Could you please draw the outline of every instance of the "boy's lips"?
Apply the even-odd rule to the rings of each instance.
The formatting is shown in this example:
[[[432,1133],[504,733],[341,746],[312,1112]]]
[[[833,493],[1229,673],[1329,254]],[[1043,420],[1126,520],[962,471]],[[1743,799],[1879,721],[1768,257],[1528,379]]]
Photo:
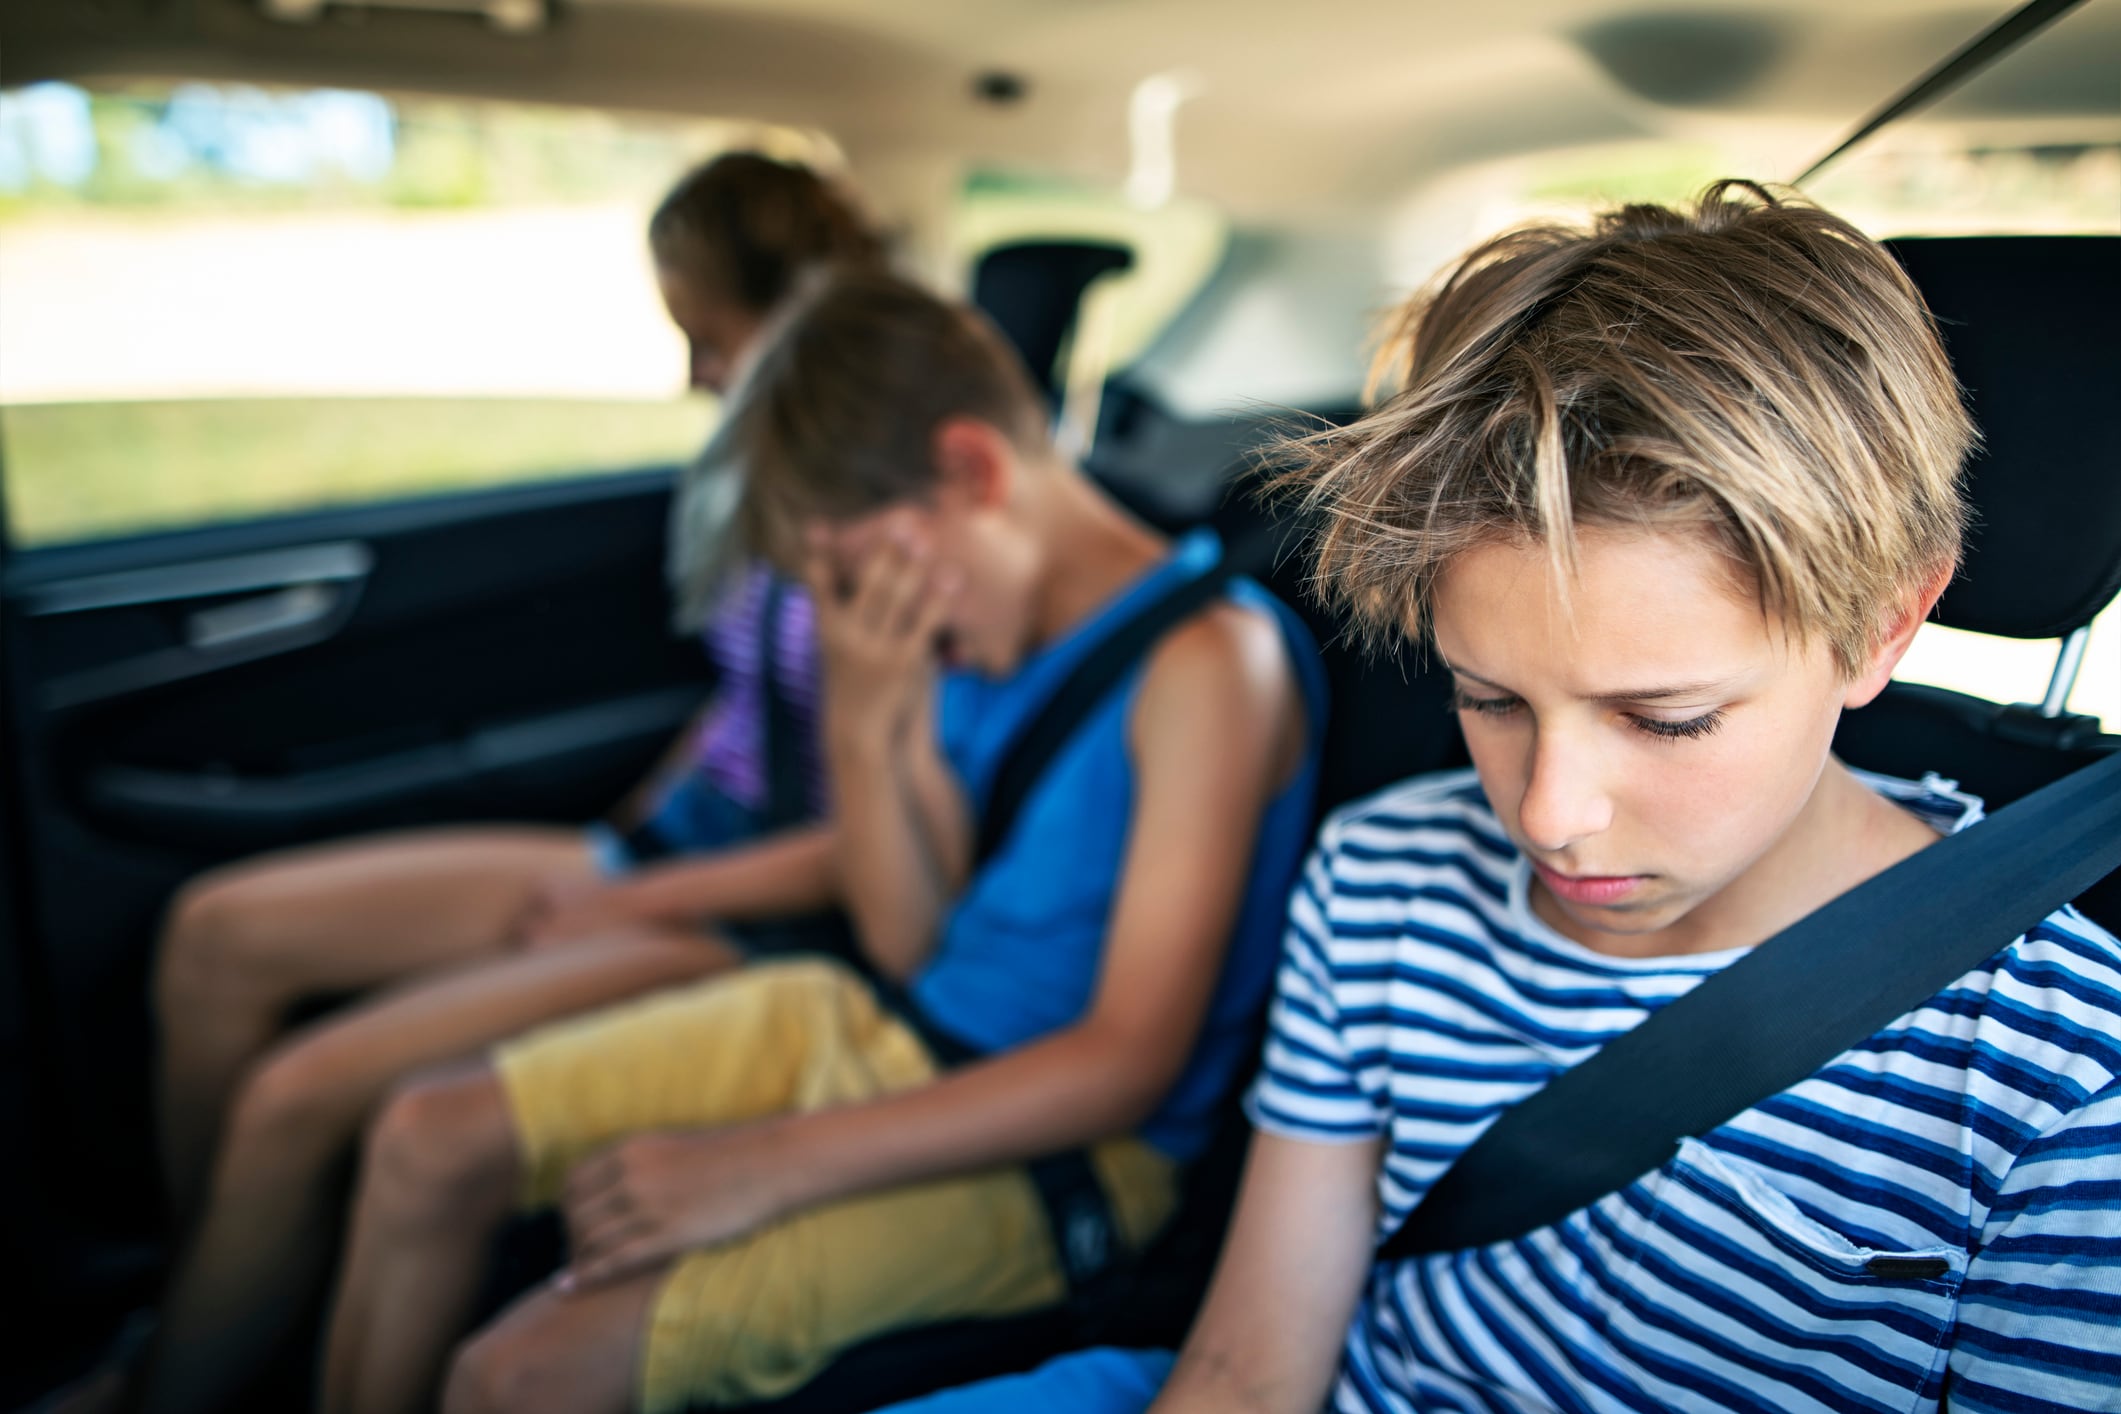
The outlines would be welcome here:
[[[1534,860],[1534,867],[1542,881],[1558,897],[1572,903],[1595,906],[1615,904],[1624,900],[1648,880],[1648,875],[1614,876],[1580,876],[1564,874]]]

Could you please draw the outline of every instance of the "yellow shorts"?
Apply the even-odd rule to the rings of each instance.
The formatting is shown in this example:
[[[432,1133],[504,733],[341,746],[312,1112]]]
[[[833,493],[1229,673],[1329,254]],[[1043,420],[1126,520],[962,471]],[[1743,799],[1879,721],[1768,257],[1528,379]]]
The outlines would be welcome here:
[[[688,1254],[671,1267],[652,1305],[637,1382],[637,1407],[649,1413],[778,1397],[808,1381],[842,1349],[888,1330],[972,1316],[1007,1315],[1054,1304],[1065,1296],[1065,1283],[1034,1188],[1021,1169],[1009,1168],[869,1195],[802,1213],[740,1241]],[[879,1005],[870,987],[851,968],[822,958],[755,963],[737,973],[544,1029],[497,1050],[495,1061],[525,1158],[530,1206],[551,1205],[573,1164],[608,1143],[643,1130],[717,1125],[871,1098],[927,1083],[936,1069],[916,1035]],[[1159,1230],[1176,1204],[1176,1171],[1169,1158],[1129,1138],[1099,1145],[1092,1155],[1124,1238],[1137,1249]]]

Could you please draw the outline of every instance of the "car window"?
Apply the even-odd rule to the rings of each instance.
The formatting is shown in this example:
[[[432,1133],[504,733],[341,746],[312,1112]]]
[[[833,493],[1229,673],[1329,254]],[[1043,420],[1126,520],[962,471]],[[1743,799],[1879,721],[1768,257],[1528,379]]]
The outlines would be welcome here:
[[[1202,289],[1224,259],[1230,232],[1224,215],[1203,201],[1178,199],[1138,202],[1103,188],[985,169],[969,175],[952,218],[949,238],[956,261],[969,270],[986,251],[1024,241],[1079,240],[1106,242],[1128,248],[1134,259],[1129,269],[1099,278],[1085,293],[1070,347],[1063,351],[1059,380],[1065,395],[1063,429],[1081,450],[1096,422],[1094,402],[1106,379],[1136,363]]]
[[[17,547],[83,541],[387,498],[677,462],[700,446],[713,409],[684,392],[684,347],[662,313],[643,241],[647,213],[679,170],[740,141],[816,157],[817,138],[714,121],[354,92],[191,83],[97,87],[47,83],[0,93],[0,414],[9,536]]]

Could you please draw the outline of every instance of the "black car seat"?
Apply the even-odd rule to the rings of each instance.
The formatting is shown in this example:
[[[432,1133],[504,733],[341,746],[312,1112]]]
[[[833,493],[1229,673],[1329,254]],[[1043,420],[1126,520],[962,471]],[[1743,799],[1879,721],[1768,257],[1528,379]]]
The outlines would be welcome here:
[[[2090,622],[2121,591],[2121,427],[2110,410],[2121,381],[2121,344],[2112,333],[2121,317],[2121,237],[1910,238],[1890,245],[1931,305],[1985,441],[1969,466],[1969,497],[1974,513],[1963,570],[1940,602],[1936,618],[1948,626],[2012,638],[2061,640],[2055,675],[2041,704],[2004,705],[1929,686],[1895,683],[1871,706],[1846,716],[1835,743],[1852,765],[1913,778],[1935,770],[1996,808],[2121,746],[2121,736],[2102,731],[2098,720],[2063,710],[2083,658]],[[2082,910],[2106,926],[2121,932],[2121,874],[2110,876],[2078,901]]]
[[[1100,277],[1129,270],[1135,262],[1130,248],[1108,242],[1074,240],[1012,243],[990,249],[976,262],[971,281],[971,302],[986,314],[1012,343],[1053,407],[1061,402],[1060,355],[1076,325],[1087,289]]]

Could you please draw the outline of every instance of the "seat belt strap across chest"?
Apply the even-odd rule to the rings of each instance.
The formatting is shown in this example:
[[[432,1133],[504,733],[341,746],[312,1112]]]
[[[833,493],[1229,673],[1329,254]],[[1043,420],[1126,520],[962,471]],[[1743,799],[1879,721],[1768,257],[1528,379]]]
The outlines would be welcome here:
[[[1225,555],[1217,563],[1169,587],[1094,645],[1007,745],[980,819],[972,866],[975,875],[1006,845],[1020,812],[1056,758],[1115,687],[1149,655],[1166,634],[1224,592],[1235,570]],[[1123,1238],[1088,1148],[1076,1148],[1030,1160],[1023,1167],[1034,1188],[1072,1301],[1087,1302],[1089,1285],[1125,1255]],[[982,1053],[936,1025],[903,988],[879,986],[882,1002],[920,1037],[939,1067],[948,1070],[983,1059]]]
[[[1941,991],[2121,865],[2121,751],[2116,751],[1895,864],[1780,932],[1507,1111],[1457,1159],[1376,1253],[1382,1261],[1485,1246],[1545,1228],[1634,1182],[1669,1161],[1683,1138],[1701,1136],[1804,1079]]]
[[[1132,669],[1139,665],[1167,633],[1225,591],[1234,571],[1228,557],[1172,586],[1097,643],[1012,739],[995,773],[978,824],[972,868],[975,874],[991,860],[1006,842],[1023,807],[1057,755],[1065,748],[1090,714]]]

